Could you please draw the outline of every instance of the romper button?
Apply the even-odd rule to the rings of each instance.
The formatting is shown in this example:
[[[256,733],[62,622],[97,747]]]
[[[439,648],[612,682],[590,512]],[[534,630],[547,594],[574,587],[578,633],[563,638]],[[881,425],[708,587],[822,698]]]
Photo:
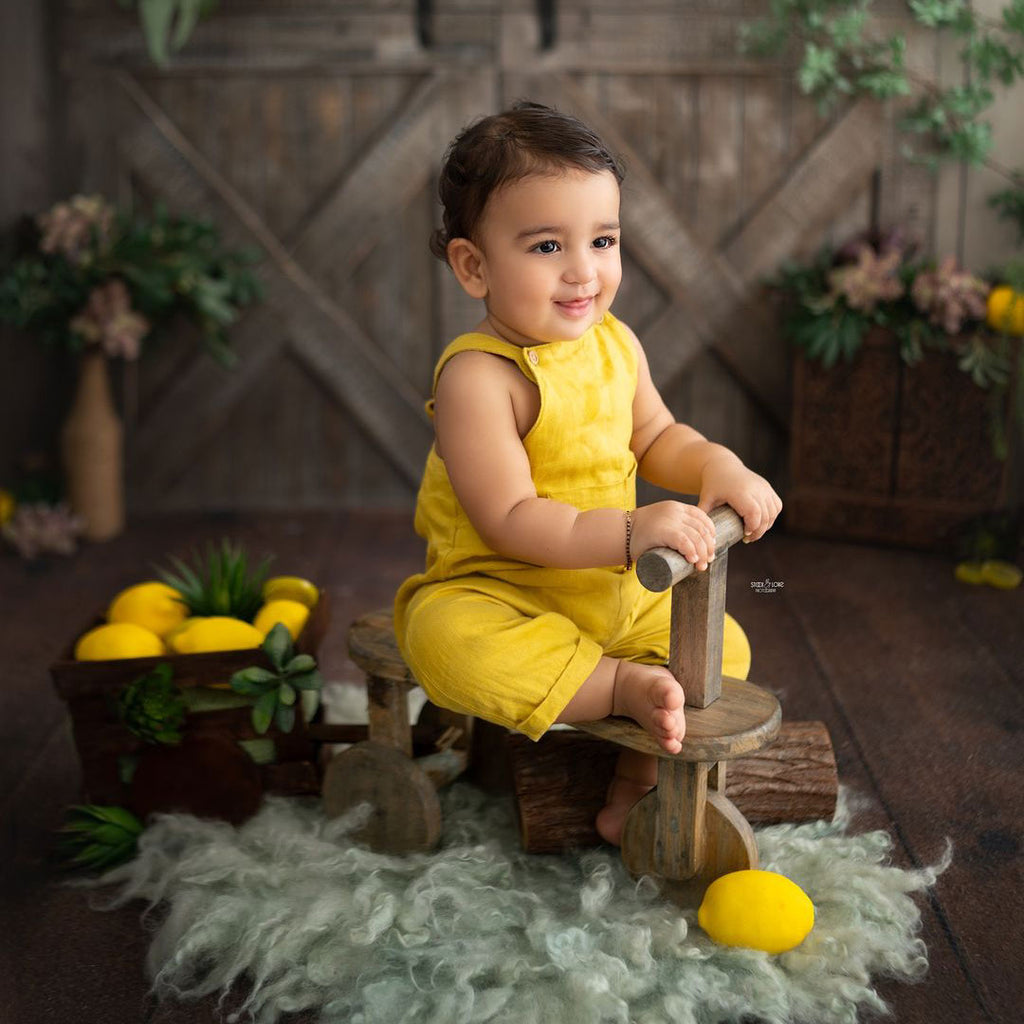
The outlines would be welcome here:
[[[538,353],[534,350],[530,350],[528,353],[528,358],[531,363],[535,365],[539,362],[539,357]]]

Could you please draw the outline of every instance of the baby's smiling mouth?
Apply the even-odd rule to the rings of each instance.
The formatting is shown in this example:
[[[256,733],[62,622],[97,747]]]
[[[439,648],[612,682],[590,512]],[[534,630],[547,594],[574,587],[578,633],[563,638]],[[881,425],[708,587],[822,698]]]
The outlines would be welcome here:
[[[592,295],[571,300],[563,301],[556,300],[555,303],[558,307],[568,314],[577,316],[586,313],[591,307],[596,297]]]

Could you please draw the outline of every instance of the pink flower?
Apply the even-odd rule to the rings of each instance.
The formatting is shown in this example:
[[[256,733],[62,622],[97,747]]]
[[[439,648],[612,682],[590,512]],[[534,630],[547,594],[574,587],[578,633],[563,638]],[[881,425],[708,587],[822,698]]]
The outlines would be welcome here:
[[[857,249],[857,263],[837,267],[828,274],[832,297],[842,296],[850,307],[865,312],[871,312],[879,302],[897,299],[904,293],[904,287],[898,276],[902,255],[899,249],[890,249],[882,255],[877,254],[866,242]]]
[[[954,257],[948,257],[933,271],[922,271],[914,280],[910,294],[918,310],[928,315],[929,321],[950,335],[958,335],[967,319],[981,320],[986,316],[989,285],[965,271],[957,271]]]
[[[81,519],[72,513],[69,507],[64,503],[53,506],[42,503],[20,504],[11,520],[0,529],[3,537],[26,559],[33,559],[42,553],[51,552],[67,555],[73,554],[76,549],[76,538],[82,533],[84,525]]]
[[[124,282],[116,278],[92,289],[85,307],[70,322],[71,329],[92,344],[102,344],[104,351],[110,356],[121,356],[132,361],[139,356],[141,339],[149,332],[151,325],[145,317],[132,310],[130,296]]]
[[[102,248],[109,236],[114,220],[115,210],[100,196],[87,196],[77,195],[66,201],[57,203],[48,211],[37,216],[37,223],[43,236],[40,242],[41,251],[48,254],[61,253],[72,263],[81,264],[90,260],[94,233],[97,245]]]

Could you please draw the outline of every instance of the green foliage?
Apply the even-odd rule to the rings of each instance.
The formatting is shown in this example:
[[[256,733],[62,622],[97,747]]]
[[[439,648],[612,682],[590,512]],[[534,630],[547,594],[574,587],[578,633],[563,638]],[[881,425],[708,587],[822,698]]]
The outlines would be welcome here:
[[[180,593],[191,616],[232,616],[250,623],[263,603],[262,589],[272,557],[267,555],[254,569],[250,569],[248,555],[243,547],[224,538],[218,548],[211,544],[207,546],[205,559],[193,551],[191,566],[175,556],[168,557],[174,572],[157,568],[160,579]]]
[[[59,830],[58,852],[68,869],[95,870],[108,868],[133,858],[137,849],[137,839],[144,829],[140,821],[128,810],[114,806],[80,805],[69,808],[64,825]]]
[[[1017,245],[1024,245],[1024,174],[1017,172],[1013,175],[1010,187],[994,194],[988,198],[988,205],[997,211],[1000,219],[1014,225],[1017,232]]]
[[[77,351],[91,343],[101,342],[108,353],[132,358],[177,316],[183,315],[197,325],[206,351],[224,366],[234,365],[238,358],[228,344],[227,330],[236,320],[241,309],[261,298],[261,287],[250,268],[259,258],[254,250],[230,251],[221,246],[218,229],[207,220],[171,215],[163,204],[157,204],[151,217],[116,210],[99,197],[77,196],[24,224],[14,244],[16,254],[0,271],[0,320],[31,333],[46,343]],[[120,308],[112,309],[111,286],[120,294]],[[92,312],[98,300],[105,308]],[[124,343],[126,333],[132,336],[130,346]]]
[[[252,721],[257,733],[264,734],[274,722],[282,732],[290,732],[294,725],[298,690],[321,690],[322,681],[313,658],[306,654],[294,654],[290,633],[283,624],[277,622],[267,635],[262,647],[273,665],[273,671],[256,666],[241,670],[232,675],[230,682],[233,691],[253,699]]]
[[[169,663],[161,663],[150,672],[136,679],[123,688],[117,699],[117,712],[119,720],[136,736],[146,742],[176,745],[181,742],[181,729],[185,721],[185,705],[180,691],[172,679],[172,669]]]
[[[905,64],[906,38],[900,31],[880,39],[872,15],[881,4],[868,0],[771,0],[767,14],[744,27],[743,40],[746,50],[765,57],[793,52],[798,58],[796,77],[802,91],[814,97],[825,112],[847,97],[869,96],[881,99],[921,93],[919,101],[901,121],[901,128],[920,143],[906,150],[921,160],[951,158],[983,163],[991,150],[991,126],[982,118],[994,99],[993,85],[1008,87],[1024,76],[1024,0],[1008,0],[997,19],[984,18],[965,0],[908,0],[907,7],[915,22],[924,27],[959,39],[958,54],[967,84],[943,88],[936,83],[913,78]]]
[[[219,0],[119,0],[121,8],[138,10],[148,52],[153,62],[163,67],[168,63],[169,51],[178,51],[184,46],[199,20],[210,16],[218,8]]]

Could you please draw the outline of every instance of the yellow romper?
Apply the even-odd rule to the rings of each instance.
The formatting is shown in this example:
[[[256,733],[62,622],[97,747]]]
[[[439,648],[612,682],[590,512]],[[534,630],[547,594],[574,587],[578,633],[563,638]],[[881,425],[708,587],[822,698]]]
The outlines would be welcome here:
[[[567,570],[540,567],[498,555],[483,542],[454,494],[444,463],[433,446],[429,454],[416,506],[415,529],[427,542],[426,570],[403,583],[395,599],[395,627],[400,652],[433,703],[503,725],[537,739],[549,728],[603,655],[663,665],[668,657],[670,593],[651,594],[625,566]],[[616,317],[609,314],[579,339],[522,347],[479,333],[462,334],[445,349],[434,372],[434,390],[444,364],[458,352],[477,349],[511,360],[540,390],[540,411],[524,442],[537,494],[582,509],[635,507],[636,460],[629,446],[633,429],[632,404],[637,382],[637,355],[631,338]],[[749,668],[749,647],[740,626],[727,616],[723,671],[744,679]]]

